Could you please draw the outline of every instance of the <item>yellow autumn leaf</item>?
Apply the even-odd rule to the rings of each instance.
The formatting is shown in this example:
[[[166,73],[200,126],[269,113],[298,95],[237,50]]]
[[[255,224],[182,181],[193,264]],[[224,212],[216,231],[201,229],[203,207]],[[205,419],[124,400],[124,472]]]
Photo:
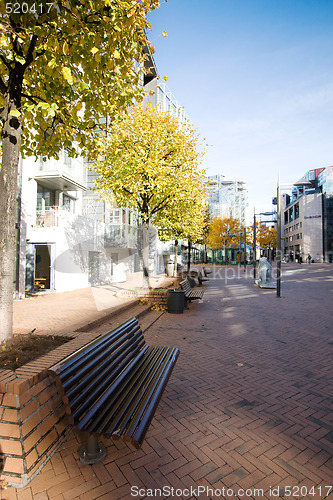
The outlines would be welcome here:
[[[64,77],[68,82],[68,83],[72,84],[73,83],[73,79],[70,68],[66,67],[62,67],[62,73]]]
[[[95,47],[94,46],[91,50],[91,52],[94,56],[99,50],[99,49]]]
[[[166,31],[165,30],[162,34],[163,37],[167,37],[168,36]]]

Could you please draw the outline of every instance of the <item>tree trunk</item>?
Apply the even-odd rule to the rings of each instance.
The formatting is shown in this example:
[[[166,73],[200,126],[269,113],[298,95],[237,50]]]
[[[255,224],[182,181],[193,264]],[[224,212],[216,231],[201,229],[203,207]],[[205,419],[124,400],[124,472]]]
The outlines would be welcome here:
[[[149,287],[149,220],[147,221],[143,221],[142,224],[142,256],[143,278],[143,283],[142,285],[144,289],[148,289]]]
[[[21,140],[21,118],[10,115],[10,111],[15,111],[19,106],[8,94],[4,96],[4,107],[1,111],[1,119],[3,120],[2,141],[2,164],[0,174],[0,342],[1,342],[12,336],[13,316],[13,310],[14,276],[16,257],[16,236],[15,229],[17,205],[17,185],[19,160]]]
[[[191,260],[191,242],[189,239],[188,244],[188,257],[187,268],[188,272],[190,272]]]
[[[178,246],[178,239],[176,239],[175,242],[175,249],[174,266],[174,271],[173,276],[176,277],[178,276],[177,267],[177,262]]]

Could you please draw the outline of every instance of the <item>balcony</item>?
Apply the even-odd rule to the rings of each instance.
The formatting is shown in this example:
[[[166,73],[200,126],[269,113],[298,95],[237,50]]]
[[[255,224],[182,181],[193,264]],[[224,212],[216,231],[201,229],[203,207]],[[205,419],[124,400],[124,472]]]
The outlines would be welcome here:
[[[76,215],[60,208],[55,208],[53,209],[48,209],[44,210],[36,211],[36,221],[32,225],[33,227],[38,228],[48,228],[63,227],[67,224],[74,221]]]
[[[87,190],[86,170],[83,161],[80,157],[76,158],[69,158],[66,151],[62,151],[60,155],[59,160],[51,159],[45,161],[41,158],[37,163],[37,167],[34,175],[35,179],[46,187],[50,189],[62,191],[83,191]]]

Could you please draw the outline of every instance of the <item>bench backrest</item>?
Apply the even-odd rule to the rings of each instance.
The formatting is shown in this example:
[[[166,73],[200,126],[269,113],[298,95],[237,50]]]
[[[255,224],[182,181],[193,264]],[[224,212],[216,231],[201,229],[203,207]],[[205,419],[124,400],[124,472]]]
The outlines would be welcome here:
[[[148,347],[145,343],[141,328],[136,318],[132,318],[114,330],[89,343],[74,354],[66,358],[49,370],[50,375],[54,374],[59,377],[66,394],[67,401],[71,409],[71,413],[75,424],[79,421],[80,417],[89,407],[92,399],[96,399],[105,389],[111,385],[117,386],[130,369],[134,358],[144,354]]]
[[[190,284],[187,279],[181,282],[180,283],[181,288],[186,292],[184,293],[190,293],[192,289],[191,285]]]

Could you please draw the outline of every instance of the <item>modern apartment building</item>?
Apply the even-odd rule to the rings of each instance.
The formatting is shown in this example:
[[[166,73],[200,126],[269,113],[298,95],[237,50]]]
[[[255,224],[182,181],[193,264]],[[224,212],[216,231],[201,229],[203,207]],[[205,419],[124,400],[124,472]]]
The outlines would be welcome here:
[[[286,257],[293,260],[298,259],[301,255],[303,262],[310,255],[315,262],[333,262],[333,167],[324,167],[316,169],[310,170],[302,177],[301,181],[307,181],[308,185],[304,186],[294,186],[291,196],[288,194],[282,194],[281,207],[282,248]]]
[[[219,174],[207,177],[206,181],[209,186],[210,194],[208,200],[208,207],[213,218],[214,217],[231,217],[239,220],[242,226],[245,226],[246,222],[246,211],[248,194],[246,181],[227,178],[224,175]]]

